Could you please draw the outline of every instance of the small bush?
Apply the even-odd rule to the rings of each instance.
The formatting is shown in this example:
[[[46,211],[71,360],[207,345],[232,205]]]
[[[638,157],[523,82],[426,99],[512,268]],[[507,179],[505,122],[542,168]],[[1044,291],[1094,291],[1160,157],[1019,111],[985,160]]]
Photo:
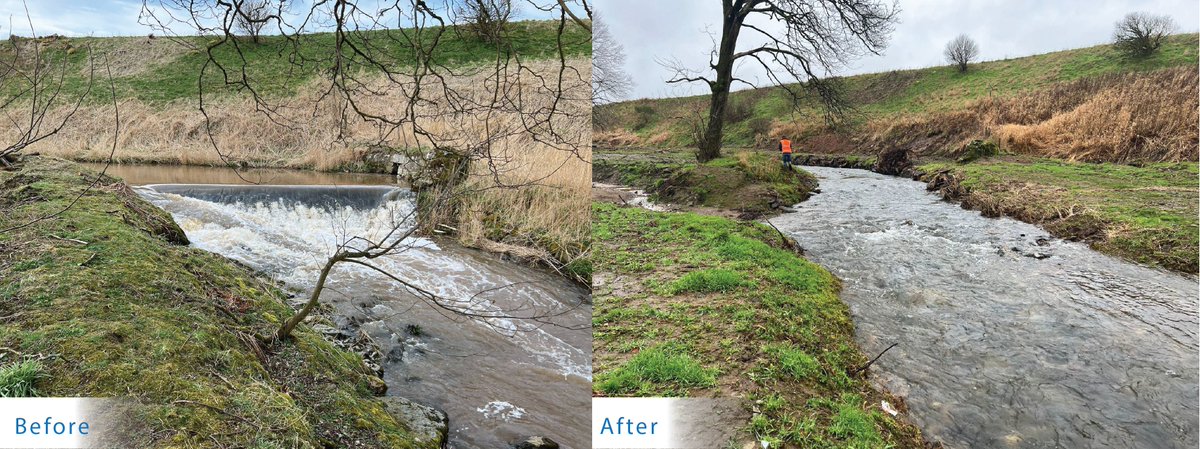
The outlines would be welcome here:
[[[994,142],[981,140],[975,140],[964,146],[960,152],[961,155],[956,162],[963,163],[968,163],[983,158],[991,157],[998,154],[998,147]]]
[[[717,369],[705,368],[698,362],[687,354],[681,354],[660,346],[641,351],[627,362],[610,373],[597,379],[600,390],[611,395],[649,393],[682,393],[685,389],[710,387],[715,384]]]
[[[18,362],[13,362],[0,369],[0,397],[31,397],[39,395],[35,385],[37,380],[45,376],[41,363],[36,360],[25,360]]]
[[[634,106],[634,112],[635,116],[633,126],[634,131],[640,130],[651,124],[654,120],[656,113],[655,109],[649,105],[642,104]]]
[[[670,287],[670,294],[678,294],[688,292],[706,293],[730,291],[751,284],[741,273],[724,269],[707,269],[688,273],[673,283]]]
[[[772,123],[771,119],[764,117],[753,117],[746,122],[747,128],[754,138],[756,145],[761,145],[769,142],[770,139],[769,134],[771,129]]]
[[[727,123],[735,123],[744,121],[752,117],[754,111],[751,101],[731,97],[728,101],[724,113],[724,118]]]

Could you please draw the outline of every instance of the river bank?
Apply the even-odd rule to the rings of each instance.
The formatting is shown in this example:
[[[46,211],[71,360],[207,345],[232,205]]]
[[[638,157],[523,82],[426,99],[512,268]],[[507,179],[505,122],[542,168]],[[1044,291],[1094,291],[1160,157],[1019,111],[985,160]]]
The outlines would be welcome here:
[[[593,181],[634,187],[646,191],[654,202],[671,204],[711,215],[720,215],[741,219],[753,219],[774,214],[787,207],[807,199],[817,187],[816,180],[803,171],[789,171],[782,169],[777,156],[758,151],[737,151],[705,163],[697,163],[689,150],[622,150],[607,148],[597,153],[593,168]]]
[[[19,360],[33,364],[25,379],[40,396],[110,396],[134,399],[132,421],[145,431],[137,434],[130,447],[226,446],[347,447],[441,447],[446,435],[445,426],[419,426],[403,417],[436,416],[438,412],[395,399],[389,403],[375,396],[384,384],[357,354],[341,349],[304,324],[289,341],[269,342],[280,321],[292,314],[282,290],[222,256],[184,246],[188,239],[168,214],[141,199],[116,178],[102,177],[89,189],[97,174],[61,160],[29,156],[16,171],[0,171],[0,229],[15,228],[0,235],[0,344],[10,351],[4,369]],[[19,226],[41,217],[48,217],[29,226]]]
[[[594,283],[594,394],[612,396],[740,397],[752,415],[749,421],[729,424],[744,431],[737,444],[752,440],[823,447],[924,447],[919,430],[887,411],[906,412],[903,401],[872,388],[861,369],[868,361],[854,341],[854,327],[845,304],[839,300],[840,282],[827,271],[798,255],[781,236],[767,226],[692,213],[659,212],[596,202],[593,208],[597,268]]]
[[[986,216],[1007,216],[1040,226],[1056,237],[1084,242],[1098,251],[1132,261],[1194,275],[1198,272],[1197,248],[1200,244],[1197,203],[1200,199],[1197,162],[1147,164],[1139,166],[1104,163],[1079,163],[1048,159],[1006,157],[982,160],[967,164],[931,163],[918,166],[919,179],[948,200],[959,202],[963,207],[978,210]]]

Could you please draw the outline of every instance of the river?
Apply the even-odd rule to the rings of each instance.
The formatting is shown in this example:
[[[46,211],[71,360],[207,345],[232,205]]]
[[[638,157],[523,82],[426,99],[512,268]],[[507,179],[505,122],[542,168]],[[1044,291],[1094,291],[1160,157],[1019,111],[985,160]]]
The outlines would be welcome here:
[[[988,218],[941,200],[921,183],[862,170],[804,167],[819,178],[822,193],[795,207],[799,210],[770,220],[784,232],[796,238],[810,259],[828,268],[845,282],[842,298],[850,306],[861,346],[871,357],[893,343],[899,343],[871,368],[878,383],[906,399],[912,418],[930,439],[942,441],[950,447],[1093,448],[1195,448],[1198,444],[1198,400],[1197,279],[1133,264],[1092,251],[1083,244],[1055,239],[1036,226],[1005,218]]]
[[[344,264],[334,271],[322,302],[330,305],[335,328],[355,335],[360,329],[380,345],[387,392],[447,411],[450,422],[450,447],[462,449],[503,447],[530,434],[547,436],[572,449],[589,447],[591,372],[590,293],[554,274],[510,262],[446,241],[412,237],[405,242],[404,251],[375,261],[376,265],[473,313],[472,317],[446,311],[363,267]],[[337,244],[356,236],[380,236],[394,227],[412,227],[413,196],[407,189],[386,184],[395,178],[371,175],[344,175],[287,170],[234,173],[230,170],[171,166],[113,166],[108,172],[125,178],[146,199],[171,213],[196,247],[230,257],[301,291],[311,289],[323,262]],[[271,184],[246,185],[242,178]]]

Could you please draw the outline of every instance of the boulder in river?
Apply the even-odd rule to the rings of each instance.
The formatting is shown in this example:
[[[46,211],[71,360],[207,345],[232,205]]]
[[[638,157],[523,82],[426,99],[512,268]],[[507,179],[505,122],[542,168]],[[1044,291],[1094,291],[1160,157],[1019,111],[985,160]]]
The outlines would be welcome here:
[[[448,431],[448,416],[440,410],[414,402],[402,397],[390,396],[382,398],[391,414],[408,427],[419,443],[434,442],[440,447],[446,447]]]
[[[531,436],[513,445],[513,449],[559,449],[560,445],[552,439],[541,436]]]

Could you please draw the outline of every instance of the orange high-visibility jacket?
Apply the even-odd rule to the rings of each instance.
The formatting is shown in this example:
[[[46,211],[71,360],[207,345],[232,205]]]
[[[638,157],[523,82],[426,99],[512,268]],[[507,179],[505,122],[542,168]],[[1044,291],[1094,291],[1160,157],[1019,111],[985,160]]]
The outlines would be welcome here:
[[[787,139],[782,139],[780,142],[780,148],[783,154],[792,154],[791,141]]]

